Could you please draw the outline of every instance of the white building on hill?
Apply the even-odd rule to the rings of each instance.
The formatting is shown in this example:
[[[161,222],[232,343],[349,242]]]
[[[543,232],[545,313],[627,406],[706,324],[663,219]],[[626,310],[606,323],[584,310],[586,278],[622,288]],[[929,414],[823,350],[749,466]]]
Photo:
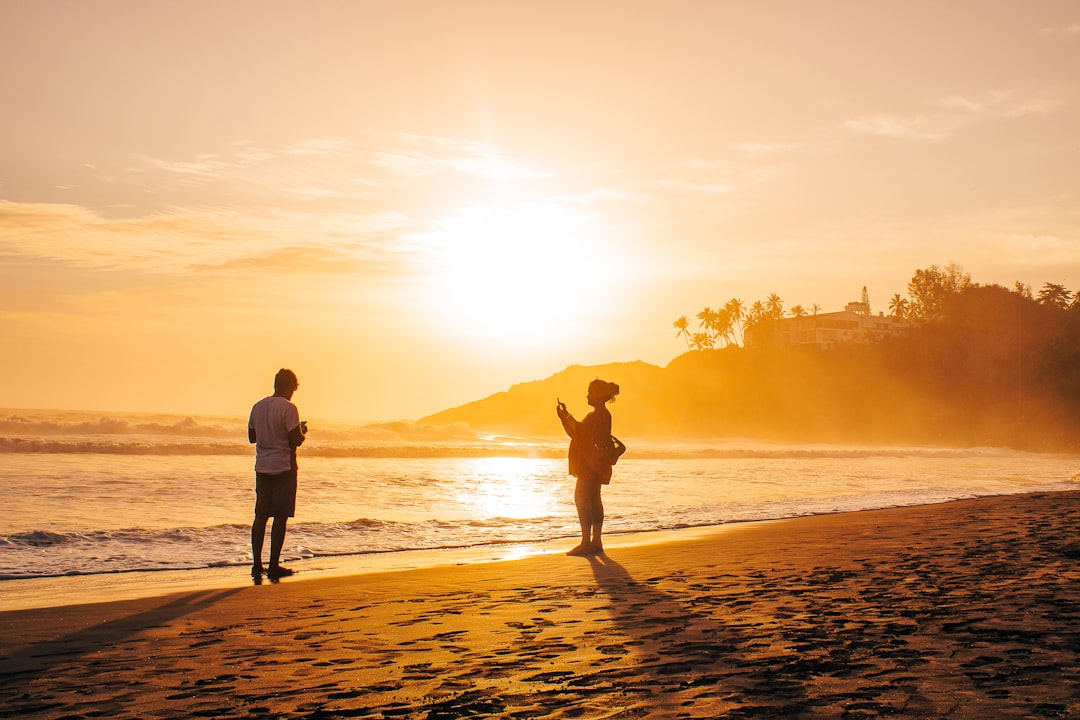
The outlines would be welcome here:
[[[746,329],[745,342],[746,347],[816,346],[822,349],[831,349],[840,344],[869,343],[876,342],[901,334],[910,328],[911,324],[907,319],[871,313],[868,298],[864,288],[862,302],[849,302],[843,311],[785,318],[764,322]]]

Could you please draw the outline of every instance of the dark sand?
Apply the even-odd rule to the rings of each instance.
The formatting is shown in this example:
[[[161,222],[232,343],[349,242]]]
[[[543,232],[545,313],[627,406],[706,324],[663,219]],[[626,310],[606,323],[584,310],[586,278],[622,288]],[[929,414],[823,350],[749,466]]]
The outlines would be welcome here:
[[[914,508],[844,514],[740,526],[683,540],[609,548],[607,556],[590,560],[550,554],[519,560],[325,578],[251,587],[237,568],[237,586],[125,601],[0,613],[0,718],[373,718],[868,717],[1031,718],[1080,716],[1080,493],[1053,493],[982,499]]]

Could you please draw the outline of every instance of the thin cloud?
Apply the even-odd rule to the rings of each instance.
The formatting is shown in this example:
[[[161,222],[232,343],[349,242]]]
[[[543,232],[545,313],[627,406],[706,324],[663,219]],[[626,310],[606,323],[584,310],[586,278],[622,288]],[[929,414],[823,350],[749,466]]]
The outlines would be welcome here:
[[[243,242],[250,233],[210,213],[157,212],[141,217],[110,218],[82,206],[62,204],[0,202],[0,248],[17,255],[61,261],[70,265],[97,268],[136,267],[154,271],[181,269],[190,259],[227,251],[229,242]]]
[[[289,144],[272,147],[262,147],[238,142],[219,154],[208,154],[191,159],[169,160],[144,156],[138,158],[139,164],[127,168],[127,180],[142,190],[142,199],[179,197],[182,202],[194,205],[207,205],[228,197],[232,204],[272,208],[305,207],[315,200],[327,203],[343,203],[369,199],[381,189],[395,186],[396,181],[372,170],[361,150],[338,138],[310,138]]]
[[[585,206],[608,202],[641,202],[644,198],[641,194],[624,189],[612,187],[598,187],[580,195],[560,198],[561,201],[572,205]]]
[[[412,178],[446,172],[473,176],[496,181],[531,180],[546,178],[552,175],[549,170],[511,158],[492,146],[484,143],[407,135],[398,135],[406,147],[377,152],[370,163],[401,177]]]
[[[340,156],[346,152],[348,144],[345,140],[338,138],[321,138],[301,141],[292,145],[285,150],[286,154],[301,156],[309,156],[332,159]]]
[[[737,145],[737,149],[742,153],[753,156],[772,156],[802,151],[805,146],[794,143],[768,142],[743,142]]]
[[[756,170],[750,163],[733,163],[721,160],[697,158],[690,158],[664,164],[660,169],[662,177],[635,184],[636,187],[661,193],[679,195],[689,198],[713,198],[733,193],[749,184]]]
[[[242,177],[254,168],[264,171],[268,166],[296,164],[297,160],[332,161],[348,154],[350,150],[348,143],[340,138],[309,138],[276,148],[254,147],[244,143],[236,143],[231,152],[217,153],[203,153],[190,160],[170,160],[143,155],[137,158],[144,167],[176,175],[211,180]],[[137,166],[130,169],[134,171],[141,170]]]
[[[374,254],[363,252],[360,247],[353,251],[307,244],[308,245],[283,247],[261,254],[232,258],[219,263],[196,265],[193,270],[220,271],[242,271],[264,273],[268,272],[288,274],[332,275],[354,274],[373,271]]]
[[[671,190],[683,193],[710,196],[725,195],[733,192],[737,189],[734,184],[726,182],[697,182],[682,180],[662,179],[650,183],[654,187],[661,190]]]
[[[878,115],[846,119],[844,123],[845,127],[857,133],[892,138],[926,141],[936,141],[946,139],[954,129],[954,123],[943,118],[935,119],[924,116],[911,116],[903,117],[892,115]]]
[[[168,173],[189,178],[206,180],[223,178],[229,169],[236,165],[220,159],[217,155],[204,155],[194,160],[184,161],[170,161],[144,156],[140,158],[143,163],[155,169]]]
[[[295,212],[249,215],[217,209],[175,209],[139,217],[111,218],[77,205],[0,202],[0,254],[61,262],[68,265],[96,269],[126,268],[155,273],[186,274],[208,268],[289,267],[286,263],[268,263],[265,258],[278,258],[286,248],[307,247],[315,258],[333,255],[335,262],[305,262],[304,270],[339,273],[345,267],[357,270],[377,259],[402,257],[395,240],[402,230],[416,226],[409,218],[395,213],[361,214],[357,213]],[[341,265],[342,253],[358,262]]]
[[[1072,24],[1061,26],[1053,26],[1042,28],[1039,34],[1064,38],[1068,40],[1075,40],[1080,39],[1080,23],[1072,23]]]
[[[1048,91],[1039,93],[1023,94],[1007,91],[995,91],[976,96],[955,95],[938,99],[928,103],[932,111],[909,115],[881,114],[849,118],[844,121],[844,126],[853,132],[891,138],[931,142],[945,140],[968,126],[1000,119],[1015,119],[1027,116],[1048,114],[1064,104],[1066,98],[1060,93]]]
[[[1047,92],[1028,95],[1021,95],[1013,92],[1001,91],[994,91],[979,97],[952,96],[939,100],[936,104],[948,112],[956,112],[974,121],[982,119],[1005,118],[1015,118],[1050,113],[1065,102],[1062,96]]]
[[[369,162],[373,165],[388,171],[395,175],[412,178],[439,171],[440,164],[436,159],[418,151],[389,151],[385,152],[375,152],[374,158]]]
[[[333,188],[309,186],[307,187],[296,187],[287,189],[288,193],[295,196],[304,197],[314,199],[342,199],[356,196]]]
[[[662,170],[666,172],[678,172],[682,171],[699,172],[712,172],[726,168],[727,164],[716,161],[699,159],[685,159],[679,161],[666,163],[662,166]]]

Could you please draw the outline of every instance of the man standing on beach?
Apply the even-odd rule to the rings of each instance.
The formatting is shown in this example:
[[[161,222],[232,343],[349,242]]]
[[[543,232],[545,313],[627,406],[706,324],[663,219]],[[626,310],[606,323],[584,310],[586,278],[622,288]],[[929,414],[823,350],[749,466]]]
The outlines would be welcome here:
[[[306,423],[300,421],[297,407],[290,400],[299,385],[296,375],[290,369],[280,369],[274,378],[274,394],[259,401],[253,406],[249,417],[248,434],[249,442],[256,445],[256,493],[255,516],[251,531],[251,541],[253,561],[252,576],[258,582],[263,574],[262,553],[267,521],[273,517],[269,565],[265,572],[268,578],[273,580],[293,574],[293,570],[280,565],[279,560],[285,537],[288,518],[294,517],[297,486],[297,469],[296,450],[304,441],[307,430]]]

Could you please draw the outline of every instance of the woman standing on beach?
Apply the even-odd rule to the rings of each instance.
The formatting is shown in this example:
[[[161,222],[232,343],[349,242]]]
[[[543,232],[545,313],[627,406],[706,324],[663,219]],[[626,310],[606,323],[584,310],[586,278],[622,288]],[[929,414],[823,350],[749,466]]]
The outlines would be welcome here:
[[[617,384],[596,379],[588,386],[587,403],[594,408],[581,422],[577,421],[567,410],[565,403],[558,400],[556,410],[565,430],[571,439],[569,449],[569,473],[577,478],[575,490],[575,503],[581,528],[581,543],[570,551],[567,555],[589,555],[603,553],[601,534],[604,518],[604,510],[601,498],[601,486],[610,482],[612,469],[609,459],[609,449],[612,444],[611,434],[612,418],[606,406],[620,392]]]

